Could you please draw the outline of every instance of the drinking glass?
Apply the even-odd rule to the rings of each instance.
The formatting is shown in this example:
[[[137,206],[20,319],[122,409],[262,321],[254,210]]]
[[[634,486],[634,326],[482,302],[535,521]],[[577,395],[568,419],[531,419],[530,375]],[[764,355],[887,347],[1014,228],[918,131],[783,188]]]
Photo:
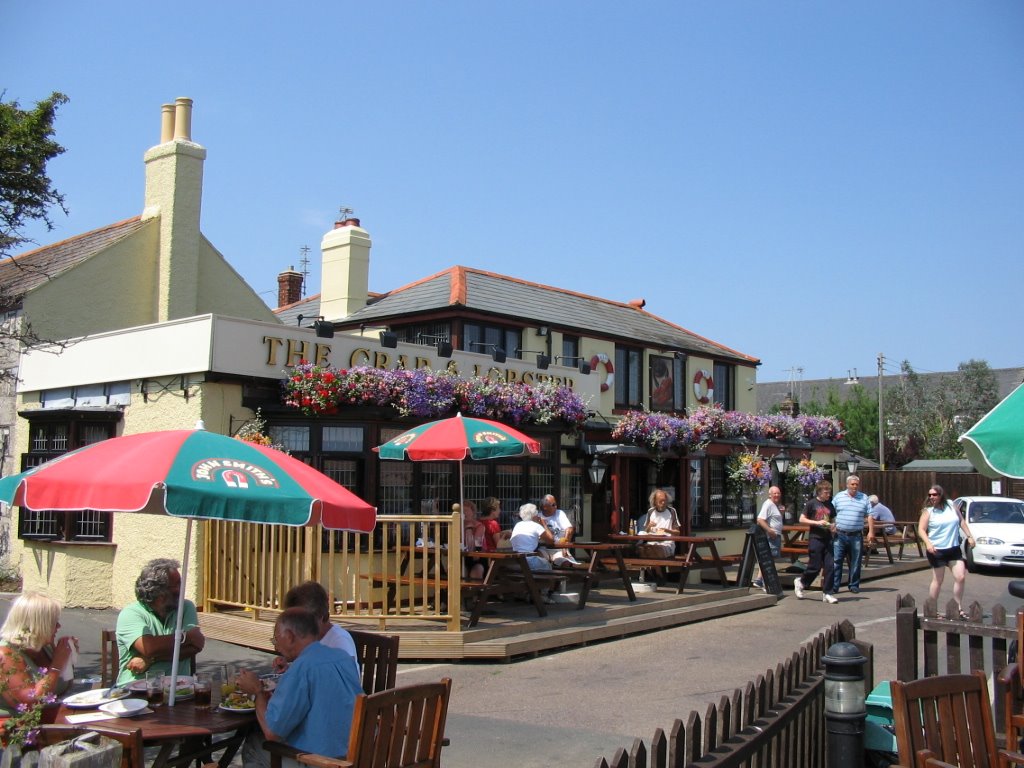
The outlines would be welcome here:
[[[195,678],[194,686],[195,696],[195,708],[201,710],[206,710],[210,709],[212,698],[212,680],[209,673],[198,673]]]
[[[147,672],[146,679],[146,698],[151,706],[159,706],[163,701],[163,675],[155,673],[151,674]]]

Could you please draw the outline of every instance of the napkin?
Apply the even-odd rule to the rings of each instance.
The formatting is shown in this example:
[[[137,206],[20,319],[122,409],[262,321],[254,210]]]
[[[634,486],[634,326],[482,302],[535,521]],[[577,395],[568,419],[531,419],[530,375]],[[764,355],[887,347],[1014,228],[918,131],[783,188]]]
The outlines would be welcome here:
[[[67,723],[75,724],[112,719],[118,719],[113,715],[98,711],[93,712],[88,712],[77,714],[69,714],[64,717]]]
[[[74,668],[78,661],[78,651],[72,642],[72,649],[67,662],[61,672],[61,679],[65,681],[74,681]]]

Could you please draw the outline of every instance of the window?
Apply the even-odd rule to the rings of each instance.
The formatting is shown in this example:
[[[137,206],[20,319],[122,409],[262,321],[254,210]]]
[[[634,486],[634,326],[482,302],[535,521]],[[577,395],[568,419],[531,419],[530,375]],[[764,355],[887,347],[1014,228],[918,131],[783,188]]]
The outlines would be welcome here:
[[[74,387],[61,388],[43,391],[40,396],[40,401],[43,409],[97,407],[116,405],[130,405],[131,400],[130,387],[130,381],[121,381],[102,384],[93,384]]]
[[[562,348],[561,357],[565,359],[569,359],[574,362],[578,362],[579,354],[579,345],[580,341],[578,336],[572,335],[563,335],[562,340]]]
[[[715,362],[713,368],[714,394],[714,402],[726,410],[731,410],[735,409],[734,384],[734,366],[729,364]]]
[[[463,328],[462,349],[466,351],[492,354],[496,346],[503,349],[509,358],[521,358],[519,351],[522,347],[522,329],[471,322],[465,322]]]
[[[642,353],[640,349],[617,346],[615,354],[615,403],[616,407],[628,408],[641,406],[642,378]]]
[[[66,452],[113,437],[121,416],[120,412],[87,413],[68,411],[46,413],[44,409],[28,416],[30,424],[29,452],[22,455],[21,470],[37,466]],[[32,511],[21,509],[18,518],[18,536],[23,539],[55,541],[98,542],[111,541],[111,513],[92,510],[61,512],[46,510]]]
[[[434,346],[440,341],[451,341],[451,324],[447,321],[437,321],[397,327],[393,328],[399,340],[404,342]]]

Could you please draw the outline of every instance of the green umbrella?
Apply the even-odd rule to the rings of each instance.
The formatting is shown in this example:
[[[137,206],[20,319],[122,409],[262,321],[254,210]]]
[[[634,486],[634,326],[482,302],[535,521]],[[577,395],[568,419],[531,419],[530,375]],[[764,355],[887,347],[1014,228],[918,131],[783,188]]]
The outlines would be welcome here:
[[[1020,385],[959,439],[963,446],[968,459],[979,472],[993,478],[1004,476],[1016,479],[1024,479],[1024,385]]]

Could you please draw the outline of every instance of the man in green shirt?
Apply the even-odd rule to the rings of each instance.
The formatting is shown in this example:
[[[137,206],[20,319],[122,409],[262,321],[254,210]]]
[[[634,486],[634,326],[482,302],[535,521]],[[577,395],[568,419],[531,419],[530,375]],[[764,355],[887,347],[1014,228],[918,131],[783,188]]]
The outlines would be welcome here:
[[[136,602],[124,607],[118,615],[116,634],[119,657],[118,685],[145,678],[147,673],[170,674],[174,648],[177,607],[181,587],[180,564],[175,560],[162,558],[150,561],[144,567],[135,584]],[[204,647],[205,639],[198,625],[198,618],[195,604],[186,600],[183,607],[181,649],[179,670],[186,673],[194,667],[194,658]]]

